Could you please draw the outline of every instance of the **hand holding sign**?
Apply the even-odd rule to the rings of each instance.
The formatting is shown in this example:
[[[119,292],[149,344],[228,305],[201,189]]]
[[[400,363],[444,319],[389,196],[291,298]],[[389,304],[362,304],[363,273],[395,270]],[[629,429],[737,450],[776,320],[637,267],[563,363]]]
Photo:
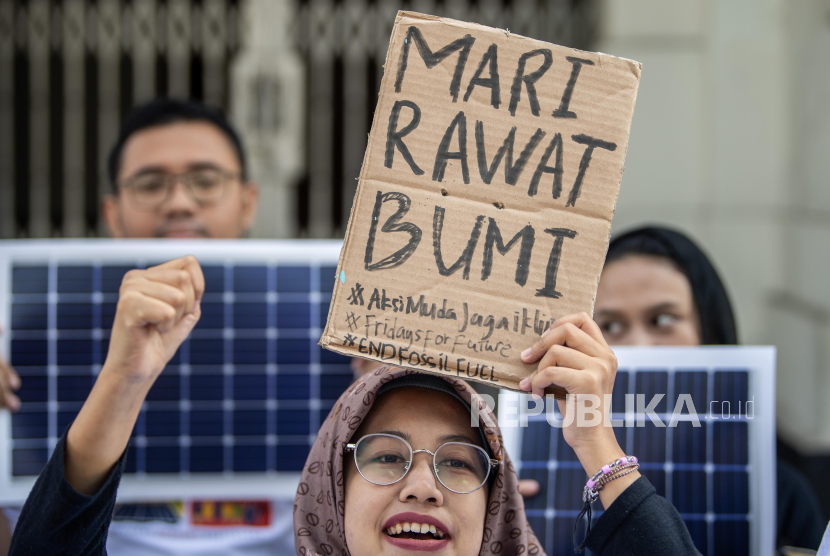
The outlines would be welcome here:
[[[460,377],[514,390],[534,368],[519,357],[521,348],[536,340],[558,317],[582,311],[590,314],[607,246],[639,80],[640,64],[628,60],[560,47],[483,26],[400,11],[393,30],[383,82],[339,266],[329,316],[320,344],[328,349],[389,364]]]

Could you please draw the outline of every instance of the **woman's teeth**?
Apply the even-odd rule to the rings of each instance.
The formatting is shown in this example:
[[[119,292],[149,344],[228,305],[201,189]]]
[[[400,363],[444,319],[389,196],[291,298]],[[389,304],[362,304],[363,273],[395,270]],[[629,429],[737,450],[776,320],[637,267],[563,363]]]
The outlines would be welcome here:
[[[415,523],[407,522],[399,523],[394,526],[392,526],[387,529],[387,533],[391,536],[399,534],[403,532],[408,532],[424,534],[431,533],[436,538],[440,539],[444,537],[443,531],[439,530],[433,525]]]

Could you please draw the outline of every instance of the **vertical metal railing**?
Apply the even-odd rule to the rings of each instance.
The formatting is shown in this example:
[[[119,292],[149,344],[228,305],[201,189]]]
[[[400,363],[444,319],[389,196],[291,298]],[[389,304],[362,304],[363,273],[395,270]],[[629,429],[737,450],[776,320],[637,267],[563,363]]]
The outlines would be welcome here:
[[[596,32],[599,0],[275,0],[283,8],[250,0],[0,0],[0,237],[80,237],[104,234],[99,215],[100,198],[111,188],[106,177],[106,158],[124,113],[135,104],[161,95],[197,98],[250,118],[235,123],[252,145],[252,167],[263,169],[259,179],[269,201],[264,218],[281,219],[279,224],[258,226],[253,235],[295,237],[339,237],[345,231],[373,113],[392,24],[398,9],[409,9],[477,22],[569,46],[590,49]],[[269,17],[282,14],[272,27],[287,38],[270,44],[267,56],[292,56],[301,60],[306,79],[300,88],[281,88],[278,75],[237,72],[250,81],[230,88],[235,63],[262,44],[249,40],[240,14],[247,8]],[[260,140],[269,126],[277,128],[290,118],[300,118],[303,132],[275,133],[267,140]],[[304,161],[286,160],[285,141],[303,142]],[[281,175],[264,169],[299,164],[300,170]],[[303,95],[302,103],[285,97],[289,94]],[[303,106],[303,114],[292,114],[296,106]],[[245,109],[231,110],[241,103]]]

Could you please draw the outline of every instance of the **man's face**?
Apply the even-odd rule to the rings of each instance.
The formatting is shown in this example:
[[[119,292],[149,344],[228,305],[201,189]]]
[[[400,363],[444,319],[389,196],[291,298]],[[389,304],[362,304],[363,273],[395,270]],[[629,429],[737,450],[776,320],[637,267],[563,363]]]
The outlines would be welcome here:
[[[118,238],[239,238],[253,224],[259,192],[255,184],[241,182],[240,175],[241,167],[234,149],[222,131],[211,123],[202,121],[183,121],[146,128],[131,135],[124,146],[118,175],[119,190],[117,194],[107,196],[102,203],[103,217],[112,236]],[[200,202],[185,184],[185,180],[177,179],[169,193],[157,207],[141,202],[130,187],[123,186],[138,176],[182,174],[201,170],[217,170],[227,177],[221,197],[208,203]]]

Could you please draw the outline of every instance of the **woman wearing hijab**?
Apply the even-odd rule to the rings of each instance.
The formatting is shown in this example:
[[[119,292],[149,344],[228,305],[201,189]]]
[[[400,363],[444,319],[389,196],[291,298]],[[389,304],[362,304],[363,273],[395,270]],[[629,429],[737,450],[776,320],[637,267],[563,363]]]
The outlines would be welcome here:
[[[465,381],[383,366],[363,376],[344,393],[320,429],[304,469],[295,502],[295,541],[298,555],[334,555],[367,556],[433,551],[458,556],[544,553],[527,522],[516,475],[507,453],[502,449],[501,435],[493,414]],[[607,509],[589,533],[585,545],[597,555],[635,556],[698,554],[676,509],[656,492],[647,479],[634,470],[600,490],[602,503]],[[523,356],[526,361],[540,360],[539,368],[523,385],[537,394],[554,380],[576,395],[605,391],[612,385],[616,364],[595,323],[585,315],[574,315],[561,319]],[[589,474],[611,461],[619,461],[622,451],[606,427],[581,427],[566,425],[565,436]],[[461,460],[478,472],[467,475],[459,472]],[[478,408],[479,422],[470,425],[470,407]],[[461,455],[460,444],[468,453]]]
[[[738,335],[732,309],[726,289],[709,259],[695,243],[681,233],[663,227],[645,227],[622,234],[611,241],[596,297],[594,318],[599,325],[605,339],[611,345],[738,345]],[[779,461],[777,471],[777,546],[790,545],[813,549],[818,548],[824,527],[818,503],[806,480],[794,467]],[[522,492],[535,492],[539,487],[522,480]]]
[[[303,556],[406,554],[427,550],[453,556],[543,554],[526,521],[516,477],[491,413],[468,386],[456,379],[428,377],[408,370],[385,368],[360,380],[343,394],[318,435],[305,466],[295,502],[296,551]],[[77,418],[59,441],[24,506],[11,544],[10,555],[106,554],[106,540],[130,435],[142,404],[153,383],[198,320],[205,279],[196,258],[184,257],[152,268],[128,272],[122,284],[106,362]],[[578,421],[565,427],[565,436],[589,474],[596,472],[584,491],[589,502],[598,498],[607,510],[588,534],[587,546],[598,555],[697,554],[677,511],[637,472],[637,459],[623,454],[610,427],[578,427]],[[582,313],[558,320],[522,357],[526,363],[539,361],[538,370],[522,382],[522,387],[537,394],[554,381],[576,395],[611,393],[617,363],[594,320]],[[479,426],[470,426],[470,408],[478,408]]]

